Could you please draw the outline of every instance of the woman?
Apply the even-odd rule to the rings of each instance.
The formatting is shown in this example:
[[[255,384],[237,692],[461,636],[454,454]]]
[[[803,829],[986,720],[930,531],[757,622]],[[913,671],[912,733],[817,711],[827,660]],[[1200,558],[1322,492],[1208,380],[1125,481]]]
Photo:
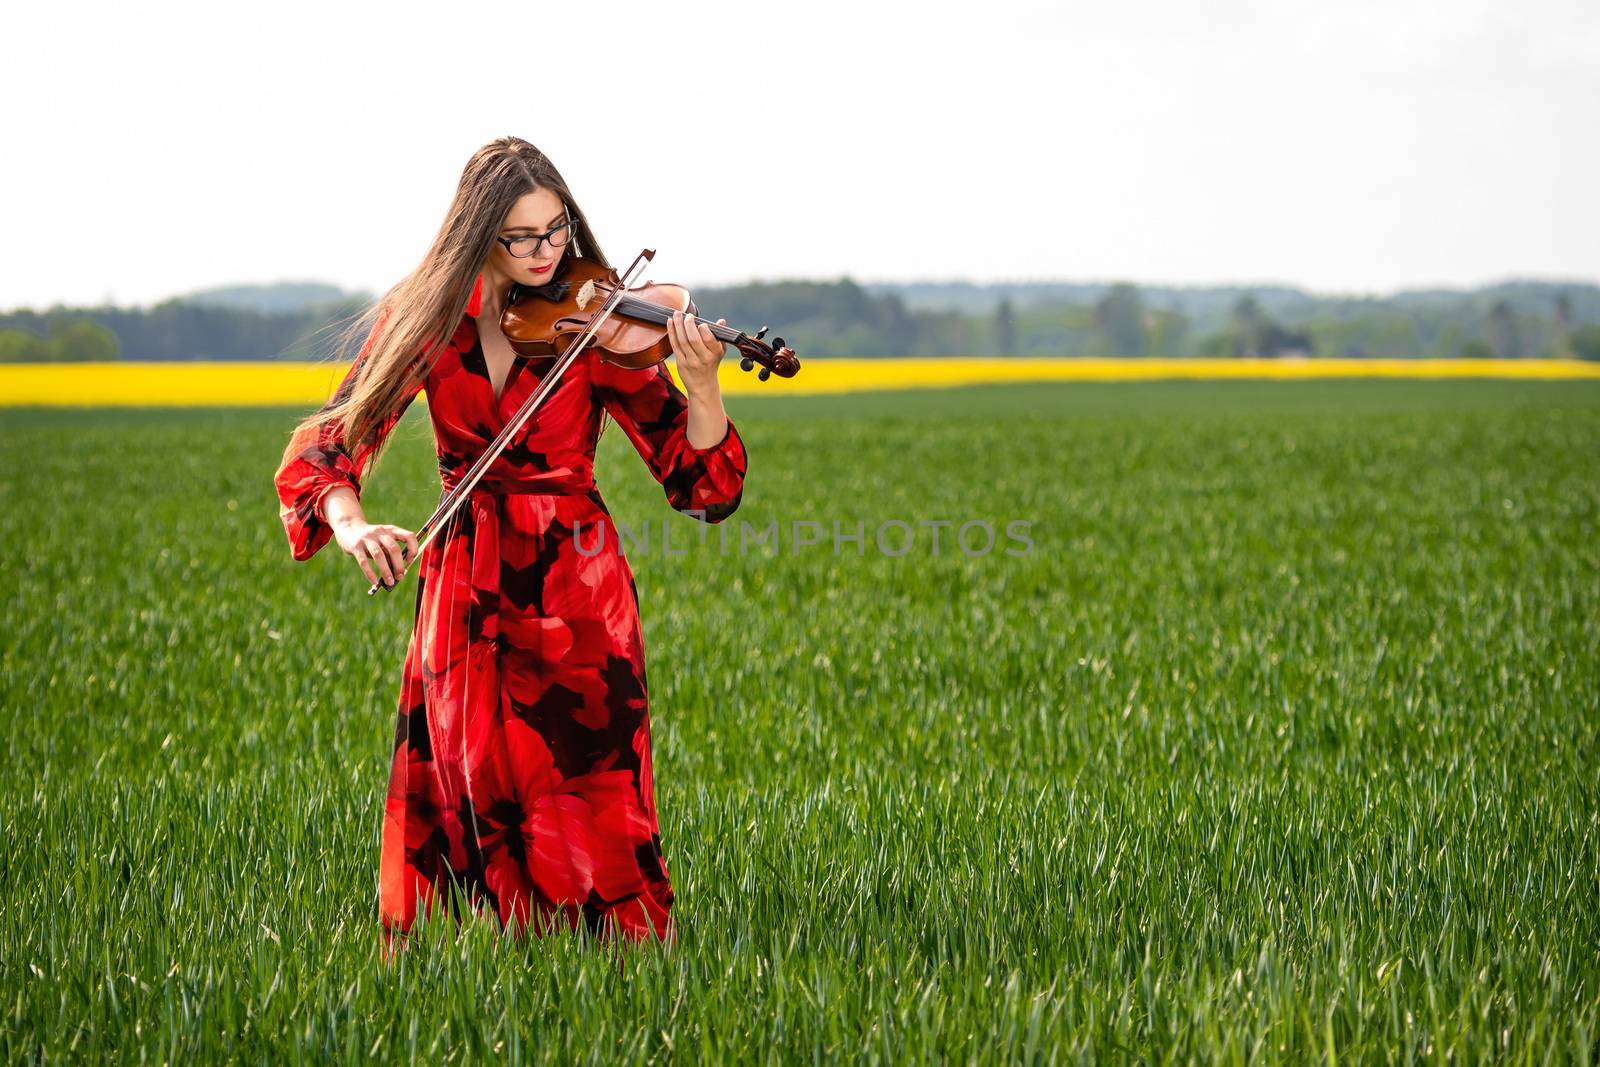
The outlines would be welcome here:
[[[379,892],[386,954],[443,889],[459,918],[458,897],[494,908],[503,927],[585,926],[596,934],[673,941],[672,889],[663,857],[654,798],[645,663],[633,577],[593,475],[596,444],[607,414],[620,425],[676,509],[713,524],[729,516],[739,504],[747,465],[743,442],[723,409],[716,373],[724,348],[707,327],[678,316],[667,327],[683,390],[661,365],[632,371],[598,360],[591,349],[576,359],[421,556],[411,642],[405,659],[381,847]],[[565,181],[546,157],[525,140],[504,137],[480,149],[467,165],[445,222],[423,262],[351,327],[346,343],[375,326],[331,401],[297,426],[274,479],[294,560],[307,560],[330,539],[355,559],[366,582],[393,587],[417,552],[417,536],[403,527],[368,521],[360,502],[361,476],[417,392],[426,389],[443,488],[456,485],[556,362],[518,356],[498,329],[512,284],[537,287],[559,280],[569,251],[609,266]]]

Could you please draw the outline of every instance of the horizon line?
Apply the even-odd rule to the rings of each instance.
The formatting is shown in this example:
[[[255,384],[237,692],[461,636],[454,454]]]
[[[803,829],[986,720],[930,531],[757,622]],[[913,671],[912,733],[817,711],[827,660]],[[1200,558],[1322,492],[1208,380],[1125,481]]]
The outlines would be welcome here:
[[[922,286],[983,289],[1062,286],[1091,288],[1130,284],[1139,289],[1204,291],[1211,290],[1287,290],[1319,297],[1385,298],[1418,293],[1450,293],[1460,295],[1516,284],[1600,288],[1600,278],[1528,274],[1508,274],[1475,283],[1409,283],[1401,286],[1369,289],[1319,288],[1284,280],[1185,282],[1140,280],[1129,277],[1078,278],[1029,276],[984,280],[958,277],[930,278],[857,277],[847,272],[838,275],[803,277],[750,276],[740,281],[683,283],[689,290],[763,286],[852,283],[862,287],[896,288]],[[145,303],[108,302],[71,304],[58,301],[46,306],[20,305],[0,310],[0,314],[47,311],[58,308],[91,310],[109,307],[125,310],[147,310],[172,299],[185,300],[226,289],[267,289],[282,286],[316,286],[337,289],[343,299],[374,300],[379,294],[345,288],[335,283],[311,279],[280,279],[272,281],[239,281],[173,294]]]

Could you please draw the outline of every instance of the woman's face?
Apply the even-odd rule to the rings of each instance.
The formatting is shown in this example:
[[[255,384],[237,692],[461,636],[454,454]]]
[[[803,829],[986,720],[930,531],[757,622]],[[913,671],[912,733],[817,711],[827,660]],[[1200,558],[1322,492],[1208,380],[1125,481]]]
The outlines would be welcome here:
[[[514,281],[529,285],[540,285],[554,277],[554,268],[572,245],[570,227],[554,235],[558,240],[566,237],[566,244],[553,248],[549,240],[539,241],[537,252],[525,258],[514,257],[503,243],[496,241],[490,253],[489,268],[502,276],[502,284]],[[534,237],[551,232],[565,223],[568,218],[562,199],[550,189],[542,187],[519,198],[507,214],[498,235],[503,238]]]

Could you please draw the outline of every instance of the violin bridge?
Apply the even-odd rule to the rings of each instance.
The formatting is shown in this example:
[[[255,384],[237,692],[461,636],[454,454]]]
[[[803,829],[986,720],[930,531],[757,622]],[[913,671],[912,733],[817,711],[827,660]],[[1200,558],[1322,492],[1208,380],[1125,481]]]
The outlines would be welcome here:
[[[595,297],[595,284],[592,278],[584,282],[580,288],[576,298],[577,307],[581,310],[585,310]]]

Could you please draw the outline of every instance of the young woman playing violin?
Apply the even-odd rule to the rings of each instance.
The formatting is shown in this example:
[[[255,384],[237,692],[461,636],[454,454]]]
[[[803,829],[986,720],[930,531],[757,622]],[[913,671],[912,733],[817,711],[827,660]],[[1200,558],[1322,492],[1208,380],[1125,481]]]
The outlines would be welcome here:
[[[381,843],[379,894],[386,958],[443,891],[458,919],[460,900],[494,909],[502,928],[548,930],[560,923],[610,937],[673,940],[673,892],[663,855],[654,796],[645,659],[635,585],[594,475],[596,444],[607,415],[620,425],[675,509],[715,524],[738,508],[747,466],[744,443],[723,409],[717,373],[724,346],[708,326],[674,313],[666,327],[683,389],[660,364],[626,369],[582,351],[421,553],[413,531],[367,518],[360,502],[361,476],[418,391],[426,390],[443,488],[454,488],[556,361],[519,356],[501,332],[502,312],[514,284],[537,287],[559,278],[570,254],[609,266],[577,201],[552,163],[526,140],[502,137],[479,150],[468,163],[442,227],[422,262],[345,333],[344,344],[370,334],[331,401],[296,427],[274,478],[293,558],[306,561],[331,538],[368,580],[392,588],[412,561],[419,565],[412,635],[404,663]]]

